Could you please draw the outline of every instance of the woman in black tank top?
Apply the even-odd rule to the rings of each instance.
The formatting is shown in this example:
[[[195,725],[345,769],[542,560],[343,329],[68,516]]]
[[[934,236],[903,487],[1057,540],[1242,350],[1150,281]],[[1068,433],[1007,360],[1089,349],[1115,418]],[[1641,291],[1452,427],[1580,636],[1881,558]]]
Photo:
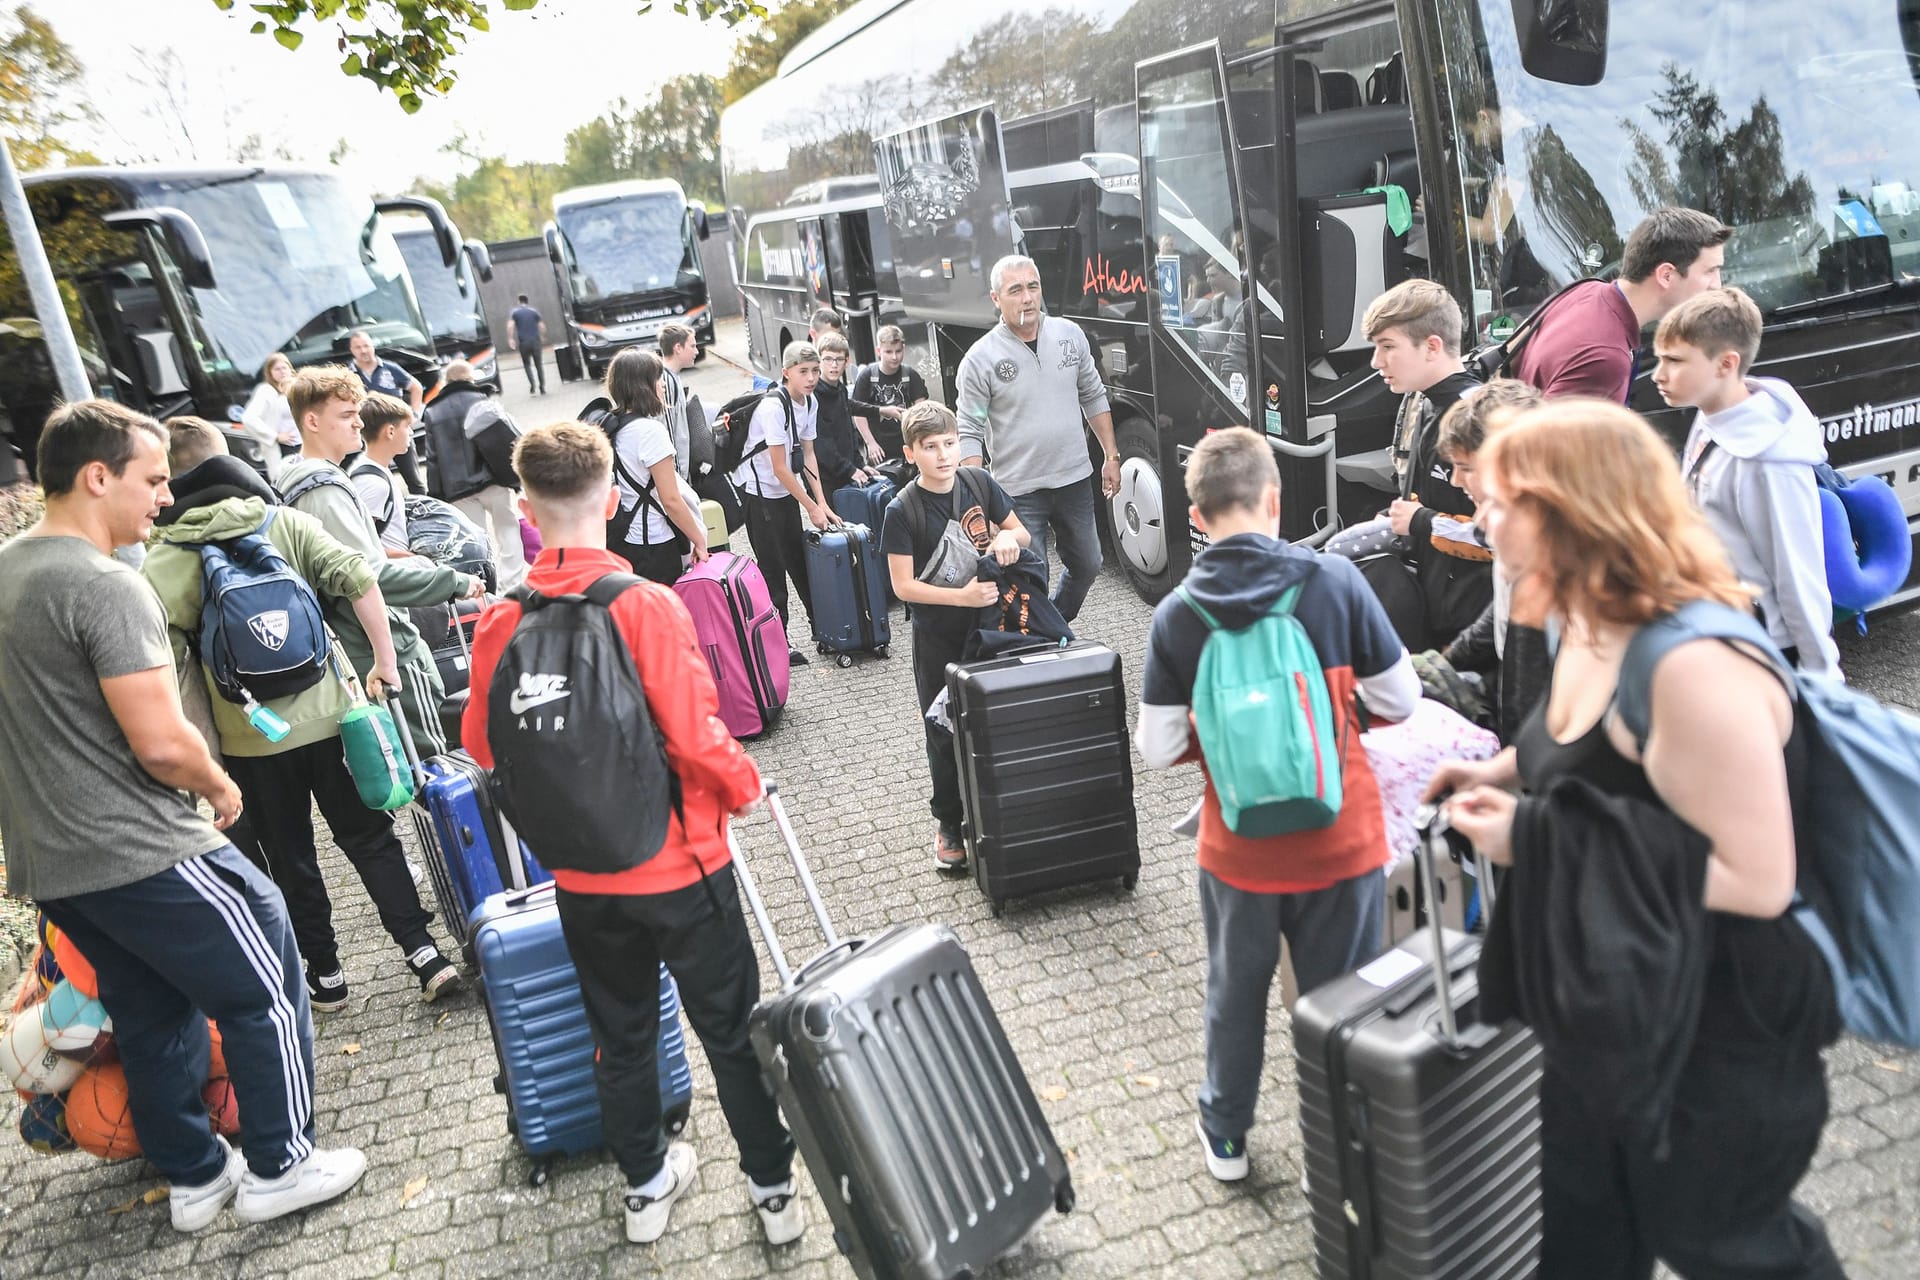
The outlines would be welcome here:
[[[1701,1013],[1668,1119],[1666,1152],[1593,1113],[1548,1055],[1541,1088],[1545,1231],[1541,1276],[1643,1280],[1660,1259],[1686,1277],[1843,1277],[1818,1219],[1790,1198],[1817,1146],[1828,1108],[1821,1051],[1839,1032],[1832,977],[1807,935],[1785,915],[1794,890],[1794,800],[1804,779],[1805,757],[1787,691],[1773,670],[1723,642],[1703,641],[1677,647],[1655,668],[1645,749],[1619,722],[1613,706],[1621,659],[1638,628],[1694,599],[1751,607],[1717,542],[1688,502],[1670,451],[1641,419],[1618,405],[1570,398],[1532,412],[1505,426],[1480,455],[1486,498],[1480,509],[1501,569],[1514,579],[1513,619],[1537,627],[1553,617],[1563,630],[1550,690],[1499,758],[1478,765],[1450,764],[1435,775],[1431,795],[1449,792],[1452,824],[1498,862],[1528,855],[1511,847],[1516,785],[1538,794],[1557,778],[1576,777],[1601,791],[1663,807],[1711,842],[1705,881],[1710,943]]]

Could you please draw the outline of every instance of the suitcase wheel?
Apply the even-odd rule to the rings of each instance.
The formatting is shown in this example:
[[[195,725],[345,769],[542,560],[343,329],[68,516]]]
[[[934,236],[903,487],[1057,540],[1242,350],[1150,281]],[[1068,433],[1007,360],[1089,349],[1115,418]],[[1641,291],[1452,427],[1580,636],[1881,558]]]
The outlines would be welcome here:
[[[999,918],[1002,914],[1004,903],[1004,899],[996,898],[990,898],[989,903],[990,915],[995,918]]]
[[[1076,1198],[1070,1180],[1056,1189],[1054,1201],[1054,1207],[1059,1214],[1065,1215],[1072,1211],[1076,1203]]]
[[[816,643],[816,650],[818,654],[825,655],[828,651],[827,645],[823,640]]]
[[[493,1079],[492,1084],[494,1092],[504,1095],[506,1092],[506,1082],[503,1073],[497,1073]],[[510,1132],[513,1123],[511,1115],[509,1115],[509,1122]]]
[[[528,1177],[528,1185],[533,1188],[538,1188],[545,1185],[549,1180],[551,1169],[550,1162],[542,1161],[535,1164],[530,1171]]]
[[[889,658],[888,646],[882,645],[874,650],[875,656],[884,659]]]
[[[843,669],[850,668],[853,664],[854,660],[851,654],[847,653],[841,653],[836,658],[836,664]]]
[[[668,1136],[678,1136],[686,1127],[690,1114],[690,1103],[679,1103],[663,1116],[663,1127]]]
[[[1137,884],[1138,878],[1137,873],[1130,873],[1122,877],[1123,888],[1128,891],[1134,890]]]

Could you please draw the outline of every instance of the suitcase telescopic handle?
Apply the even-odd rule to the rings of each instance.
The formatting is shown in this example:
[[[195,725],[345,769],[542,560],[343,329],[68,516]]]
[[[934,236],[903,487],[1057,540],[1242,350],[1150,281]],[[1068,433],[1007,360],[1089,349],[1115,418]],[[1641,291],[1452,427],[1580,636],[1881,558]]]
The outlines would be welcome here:
[[[785,845],[794,869],[828,947],[828,954],[846,947],[833,927],[807,861],[801,849],[775,783],[765,783],[764,797]],[[792,989],[800,976],[793,970],[779,942],[770,917],[733,828],[730,823],[727,830],[728,842],[742,890],[785,989]],[[822,957],[815,957],[800,973]]]
[[[395,724],[402,747],[403,755],[414,778],[416,797],[423,797],[427,781],[426,774],[408,724],[400,698],[389,689],[383,700]]]
[[[1440,858],[1447,855],[1445,834],[1449,827],[1444,802],[1423,806],[1416,815],[1421,837],[1416,843],[1415,854],[1427,907],[1432,949],[1431,963],[1438,1008],[1437,1012],[1443,1041],[1451,1048],[1459,1048],[1461,1043],[1452,995],[1452,981],[1440,906],[1438,864]]]

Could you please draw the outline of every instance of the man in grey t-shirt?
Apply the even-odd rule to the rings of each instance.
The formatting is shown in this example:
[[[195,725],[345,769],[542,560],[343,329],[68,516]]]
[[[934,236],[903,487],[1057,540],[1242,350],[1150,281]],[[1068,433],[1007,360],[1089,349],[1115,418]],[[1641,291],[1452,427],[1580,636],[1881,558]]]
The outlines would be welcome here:
[[[992,295],[1003,320],[969,349],[959,369],[956,411],[963,465],[986,465],[1012,499],[1013,508],[1032,537],[1031,548],[1046,564],[1050,534],[1057,543],[1064,569],[1051,597],[1064,619],[1075,618],[1101,566],[1091,464],[1081,424],[1083,417],[1105,452],[1100,477],[1102,495],[1110,498],[1118,489],[1120,472],[1109,401],[1083,331],[1071,321],[1044,315],[1038,270],[1032,259],[1013,254],[998,261],[991,270]]]
[[[170,1212],[177,1230],[201,1231],[232,1198],[242,1221],[262,1222],[334,1197],[358,1182],[366,1162],[356,1149],[314,1149],[312,1028],[298,954],[280,892],[220,834],[240,814],[241,794],[182,713],[164,614],[147,581],[109,554],[116,546],[142,543],[169,496],[166,436],[156,422],[111,402],[90,399],[62,407],[49,418],[38,445],[38,474],[47,498],[44,519],[0,550],[0,839],[6,850],[10,891],[32,897],[93,965],[125,1070],[131,1115],[146,1156],[171,1181]],[[208,1017],[219,1023],[229,1072],[248,1109],[242,1155],[211,1133],[200,1089],[210,1055]],[[199,817],[192,795],[208,800],[216,820]]]

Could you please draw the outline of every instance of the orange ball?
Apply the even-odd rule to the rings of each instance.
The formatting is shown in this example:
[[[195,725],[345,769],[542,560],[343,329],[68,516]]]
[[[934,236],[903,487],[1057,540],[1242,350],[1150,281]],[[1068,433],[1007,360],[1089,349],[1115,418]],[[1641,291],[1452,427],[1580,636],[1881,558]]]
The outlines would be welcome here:
[[[240,1122],[237,1099],[230,1080],[222,1075],[211,1078],[201,1092],[208,1111],[211,1129],[215,1133],[228,1138],[236,1137],[240,1132]]]
[[[70,937],[49,922],[46,929],[49,945],[60,972],[81,994],[89,998],[99,998],[97,975],[93,967],[81,953]]]
[[[208,1027],[210,1046],[210,1064],[208,1072],[209,1080],[224,1078],[228,1073],[224,1054],[222,1037],[217,1025],[209,1018]]]
[[[117,1063],[95,1063],[86,1069],[67,1095],[68,1132],[81,1149],[109,1160],[125,1159],[142,1155],[142,1149],[130,1115],[124,1067]]]

